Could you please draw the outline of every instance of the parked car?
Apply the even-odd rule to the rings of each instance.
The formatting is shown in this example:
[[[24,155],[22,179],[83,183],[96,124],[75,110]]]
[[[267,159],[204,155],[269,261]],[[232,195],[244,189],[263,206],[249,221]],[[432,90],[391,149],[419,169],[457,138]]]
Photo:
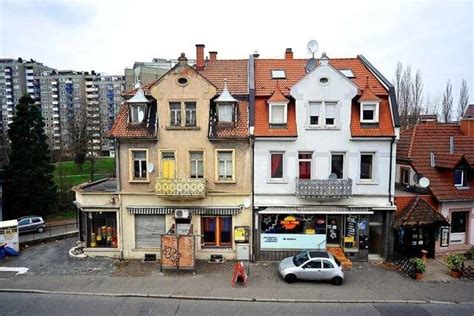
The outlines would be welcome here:
[[[19,233],[34,232],[43,233],[46,229],[45,223],[42,217],[38,216],[26,216],[18,218],[18,229]]]
[[[299,280],[323,280],[330,281],[335,285],[341,285],[344,280],[344,273],[340,262],[331,254],[327,252],[305,251],[295,256],[286,258],[281,261],[279,265],[279,273],[284,280],[289,283],[293,283]]]

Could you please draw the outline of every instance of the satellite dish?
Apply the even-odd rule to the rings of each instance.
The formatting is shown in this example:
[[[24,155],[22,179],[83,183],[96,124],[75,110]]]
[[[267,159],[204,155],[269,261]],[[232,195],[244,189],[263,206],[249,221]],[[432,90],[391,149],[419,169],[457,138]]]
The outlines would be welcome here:
[[[147,171],[148,173],[152,173],[154,170],[154,164],[150,162],[150,163],[147,164]]]
[[[310,58],[307,62],[305,68],[306,73],[308,73],[315,69],[317,65],[316,59],[314,58]]]
[[[419,179],[419,185],[424,188],[427,188],[430,184],[430,180],[428,178],[424,177],[423,177]]]
[[[243,202],[243,206],[246,208],[249,208],[251,204],[251,202],[249,198],[245,198]]]
[[[310,40],[307,45],[307,48],[308,52],[312,54],[314,58],[314,54],[317,52],[319,45],[318,47],[318,42],[315,40]]]
[[[331,173],[328,178],[330,179],[328,180],[336,180],[337,179],[337,175],[335,173]]]

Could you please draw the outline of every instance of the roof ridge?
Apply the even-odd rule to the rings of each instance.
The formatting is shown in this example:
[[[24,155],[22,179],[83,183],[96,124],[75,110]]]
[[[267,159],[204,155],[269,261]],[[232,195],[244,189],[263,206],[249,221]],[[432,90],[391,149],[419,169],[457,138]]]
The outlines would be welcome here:
[[[416,136],[417,126],[419,125],[415,125],[413,128],[412,134],[410,140],[410,142],[408,150],[408,158],[411,158],[412,150],[414,142],[414,140]]]

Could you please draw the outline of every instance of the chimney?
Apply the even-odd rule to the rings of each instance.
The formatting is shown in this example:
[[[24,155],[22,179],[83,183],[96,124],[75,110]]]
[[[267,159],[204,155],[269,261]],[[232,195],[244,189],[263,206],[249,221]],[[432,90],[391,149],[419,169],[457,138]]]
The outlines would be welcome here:
[[[474,104],[470,104],[472,105],[469,105],[460,121],[460,128],[463,135],[467,136],[474,137]]]
[[[421,115],[419,119],[420,124],[433,125],[435,125],[437,122],[437,115],[435,114],[424,114],[426,115]]]
[[[286,48],[285,55],[285,59],[293,59],[293,53],[292,48]]]
[[[196,44],[196,69],[199,70],[203,70],[204,68],[204,51],[205,45],[203,44]]]
[[[183,52],[178,59],[178,62],[180,66],[184,66],[187,65],[188,60],[185,56],[185,53]]]
[[[435,159],[435,154],[436,153],[432,152],[430,154],[430,166],[434,168],[436,166]]]
[[[451,136],[449,138],[450,143],[449,152],[450,154],[454,154],[455,149],[454,146],[454,138],[455,137]]]
[[[210,61],[216,61],[217,59],[217,51],[209,51]]]

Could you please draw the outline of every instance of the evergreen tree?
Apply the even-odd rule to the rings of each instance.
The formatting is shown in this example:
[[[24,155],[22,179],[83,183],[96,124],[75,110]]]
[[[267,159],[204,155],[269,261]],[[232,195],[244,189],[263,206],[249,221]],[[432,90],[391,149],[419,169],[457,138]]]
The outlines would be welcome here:
[[[55,211],[57,203],[57,188],[53,180],[53,173],[54,167],[50,161],[49,151],[44,130],[44,124],[40,109],[34,104],[34,100],[30,96],[26,95],[19,100],[13,120],[9,126],[8,135],[10,142],[9,164],[5,166],[4,199],[4,210],[6,213],[6,217],[11,219],[26,215],[44,215]]]

